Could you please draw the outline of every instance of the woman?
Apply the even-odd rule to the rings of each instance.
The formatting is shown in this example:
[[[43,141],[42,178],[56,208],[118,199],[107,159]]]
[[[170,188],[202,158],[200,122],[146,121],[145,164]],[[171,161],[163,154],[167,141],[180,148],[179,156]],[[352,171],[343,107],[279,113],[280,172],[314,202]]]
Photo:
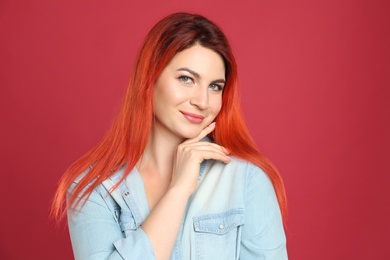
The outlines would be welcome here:
[[[282,219],[287,207],[283,183],[276,169],[257,149],[241,117],[237,93],[237,66],[226,38],[217,26],[202,16],[183,13],[175,13],[161,20],[149,33],[139,53],[124,101],[117,118],[111,129],[101,143],[81,158],[67,170],[60,182],[53,205],[53,214],[59,218],[63,213],[62,204],[67,197],[68,224],[75,258],[82,259],[287,259]]]

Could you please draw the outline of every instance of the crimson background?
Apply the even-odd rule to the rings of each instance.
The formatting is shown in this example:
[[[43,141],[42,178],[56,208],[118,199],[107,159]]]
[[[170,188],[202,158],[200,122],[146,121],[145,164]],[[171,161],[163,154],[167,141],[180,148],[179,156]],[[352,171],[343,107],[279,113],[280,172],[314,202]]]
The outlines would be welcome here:
[[[390,140],[389,134],[390,102],[389,1],[361,1],[336,0],[326,1],[237,1],[175,0],[167,1],[145,0],[141,3],[121,0],[56,1],[52,0],[28,1],[0,0],[0,62],[1,170],[0,259],[72,259],[72,254],[67,230],[48,220],[48,211],[57,181],[69,165],[100,140],[111,124],[127,82],[136,53],[145,34],[160,18],[174,11],[186,11],[200,13],[210,18],[222,27],[231,41],[240,69],[240,89],[245,116],[258,145],[279,168],[284,178],[289,199],[288,244],[290,259],[389,259],[389,170],[388,163]]]

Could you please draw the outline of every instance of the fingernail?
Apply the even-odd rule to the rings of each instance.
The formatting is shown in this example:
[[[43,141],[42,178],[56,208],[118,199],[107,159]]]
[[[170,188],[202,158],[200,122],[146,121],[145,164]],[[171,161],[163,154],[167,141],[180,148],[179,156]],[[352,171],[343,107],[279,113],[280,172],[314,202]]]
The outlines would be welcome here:
[[[212,122],[209,126],[210,127],[214,127],[216,124],[216,122]]]

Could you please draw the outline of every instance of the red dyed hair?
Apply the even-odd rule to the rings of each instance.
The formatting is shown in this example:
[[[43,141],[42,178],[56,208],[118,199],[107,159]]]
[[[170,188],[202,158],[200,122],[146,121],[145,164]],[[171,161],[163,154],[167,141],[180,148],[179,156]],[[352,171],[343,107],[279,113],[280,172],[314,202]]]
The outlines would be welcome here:
[[[152,125],[153,115],[152,96],[154,83],[167,64],[177,53],[197,44],[215,51],[222,57],[225,65],[226,82],[223,94],[221,111],[216,118],[217,126],[210,136],[216,143],[229,149],[233,155],[259,166],[269,177],[274,187],[283,218],[286,216],[286,197],[283,182],[277,170],[272,164],[257,148],[243,120],[240,110],[237,88],[237,65],[228,42],[222,31],[213,23],[202,16],[184,13],[177,13],[168,16],[156,24],[148,34],[138,55],[122,105],[114,124],[102,141],[94,148],[83,156],[68,169],[61,179],[52,206],[52,215],[59,220],[71,205],[80,203],[80,197],[88,196],[95,188],[127,163],[123,181],[137,163],[143,153],[147,143]],[[68,188],[77,177],[92,165],[94,165],[81,180],[68,199],[67,204],[64,208]]]

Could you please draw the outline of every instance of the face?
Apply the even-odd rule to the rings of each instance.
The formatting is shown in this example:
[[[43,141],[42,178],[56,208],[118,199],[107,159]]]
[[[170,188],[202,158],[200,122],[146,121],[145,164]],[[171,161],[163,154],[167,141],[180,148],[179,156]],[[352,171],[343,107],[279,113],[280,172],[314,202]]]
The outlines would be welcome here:
[[[210,49],[195,45],[178,53],[177,53],[164,69],[158,78],[154,86],[153,99],[154,111],[155,121],[154,119],[153,129],[155,133],[168,135],[174,138],[185,139],[196,137],[201,131],[213,121],[220,111],[222,103],[222,94],[225,83],[225,68],[223,60],[220,55]]]

